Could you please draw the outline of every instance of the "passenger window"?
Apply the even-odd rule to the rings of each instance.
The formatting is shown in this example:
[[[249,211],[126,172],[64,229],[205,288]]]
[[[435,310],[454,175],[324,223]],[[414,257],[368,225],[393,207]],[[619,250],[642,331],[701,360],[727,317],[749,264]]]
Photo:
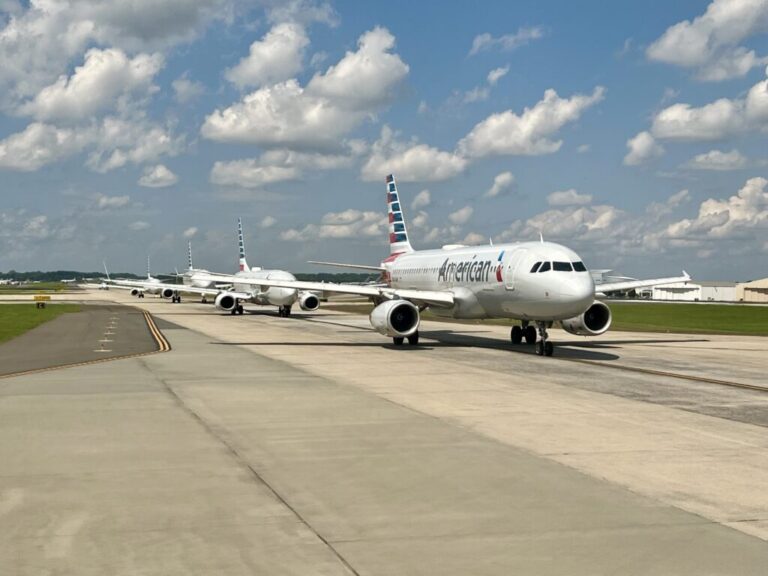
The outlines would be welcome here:
[[[536,262],[533,266],[530,272],[532,273],[536,273],[541,265],[543,263],[539,262]]]
[[[538,271],[540,273],[548,271],[551,269],[551,265],[550,262],[544,262],[541,266]]]
[[[553,262],[553,270],[558,271],[567,271],[569,272],[573,270],[571,265],[570,262]]]
[[[573,262],[573,267],[575,271],[580,272],[586,272],[587,270],[585,266],[582,261],[576,261],[578,262]]]

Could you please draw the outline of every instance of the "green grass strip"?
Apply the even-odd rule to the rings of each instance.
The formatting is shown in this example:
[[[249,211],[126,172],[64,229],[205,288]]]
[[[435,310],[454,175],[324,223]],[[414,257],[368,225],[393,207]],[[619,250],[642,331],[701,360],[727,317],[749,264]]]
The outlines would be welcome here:
[[[82,308],[78,305],[72,304],[47,303],[45,308],[38,309],[33,302],[26,303],[0,304],[0,343],[7,341],[63,314],[77,312]]]

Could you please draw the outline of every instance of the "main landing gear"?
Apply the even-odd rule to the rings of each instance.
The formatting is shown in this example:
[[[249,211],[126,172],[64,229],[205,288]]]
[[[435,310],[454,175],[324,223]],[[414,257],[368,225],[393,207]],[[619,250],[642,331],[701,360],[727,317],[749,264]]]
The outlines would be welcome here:
[[[181,295],[175,295],[173,296],[172,297],[172,303],[181,303]]]
[[[291,306],[289,305],[280,305],[278,309],[278,316],[283,317],[289,317],[291,313]]]
[[[238,303],[235,307],[234,306],[230,312],[232,316],[233,315],[237,314],[241,315],[244,313],[244,309],[242,305]]]
[[[419,341],[419,332],[417,331],[411,335],[407,337],[408,343],[410,346],[414,346],[418,345]],[[396,346],[402,346],[406,338],[404,337],[393,337],[393,344]]]
[[[208,302],[206,296],[202,296],[201,301],[202,304],[207,304]]]
[[[547,331],[547,322],[537,321],[535,327],[527,322],[523,322],[523,326],[513,326],[511,330],[510,338],[513,344],[520,344],[524,338],[527,345],[536,344],[536,354],[542,356],[552,356],[554,349],[552,342],[549,339]]]

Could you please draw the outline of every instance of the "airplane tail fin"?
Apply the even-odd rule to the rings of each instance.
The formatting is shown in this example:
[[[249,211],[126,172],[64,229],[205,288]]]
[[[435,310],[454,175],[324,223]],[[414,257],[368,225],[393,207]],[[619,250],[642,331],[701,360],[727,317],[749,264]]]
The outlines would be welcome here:
[[[238,218],[238,232],[239,254],[239,271],[246,271],[250,270],[246,259],[245,252],[243,235],[242,224],[241,218]]]
[[[110,276],[107,267],[106,262],[104,259],[103,264],[106,276],[107,281],[111,281]]]
[[[191,242],[192,241],[188,242],[188,268],[189,270],[193,270],[192,249]]]
[[[414,251],[409,241],[399,197],[394,176],[390,174],[386,177],[389,232],[390,254],[395,254]]]
[[[150,257],[151,256],[147,255],[147,279],[151,279],[150,266]]]

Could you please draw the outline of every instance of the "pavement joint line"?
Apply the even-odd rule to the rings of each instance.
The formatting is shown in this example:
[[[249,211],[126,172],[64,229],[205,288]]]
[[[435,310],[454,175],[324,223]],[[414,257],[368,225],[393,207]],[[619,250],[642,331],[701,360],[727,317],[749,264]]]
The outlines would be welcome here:
[[[43,368],[35,369],[0,375],[0,380],[16,377],[53,371],[62,369],[86,366],[118,360],[123,360],[137,358],[170,351],[171,347],[169,342],[162,333],[156,326],[150,313],[143,312],[145,320],[159,348],[158,350],[105,358],[99,358],[82,362],[64,364]]]

